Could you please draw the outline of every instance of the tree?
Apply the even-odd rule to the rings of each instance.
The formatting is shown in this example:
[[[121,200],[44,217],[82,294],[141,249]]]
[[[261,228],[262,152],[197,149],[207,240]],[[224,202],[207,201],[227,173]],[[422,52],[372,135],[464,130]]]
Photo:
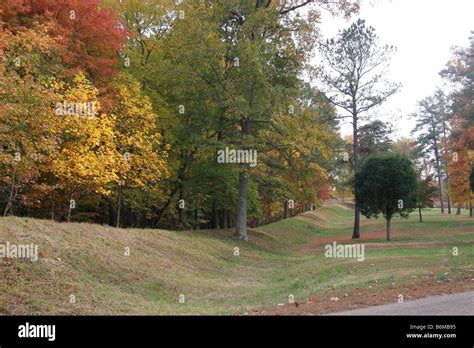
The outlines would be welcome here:
[[[87,76],[99,79],[117,74],[115,68],[118,61],[117,52],[122,49],[129,33],[119,21],[114,12],[109,8],[100,6],[100,0],[27,0],[23,1],[13,0],[4,0],[0,5],[0,11],[4,11],[3,20],[8,30],[15,31],[24,26],[30,27],[39,23],[47,29],[48,35],[56,39],[56,47],[62,62],[66,68],[64,73],[72,78],[81,71]]]
[[[286,106],[284,96],[291,92],[298,81],[298,75],[304,70],[305,60],[309,58],[314,40],[315,27],[312,21],[316,14],[310,10],[307,22],[296,16],[287,15],[295,8],[282,11],[262,1],[258,1],[256,7],[249,3],[242,7],[242,2],[235,1],[228,8],[230,13],[238,15],[229,19],[226,37],[226,42],[234,56],[231,60],[239,59],[239,65],[233,77],[234,90],[228,95],[233,101],[231,105],[233,111],[229,116],[240,124],[240,134],[233,134],[232,138],[236,140],[240,149],[254,149],[259,147],[260,133],[269,127],[273,116]],[[239,189],[236,220],[236,236],[247,241],[247,201],[251,170],[247,164],[241,164],[239,170]],[[236,23],[234,17],[238,18]]]
[[[450,120],[451,133],[449,138],[449,142],[452,150],[450,154],[448,171],[450,176],[450,187],[453,197],[458,205],[458,213],[460,213],[460,206],[469,203],[470,216],[474,216],[472,207],[473,199],[470,188],[469,179],[474,148],[474,105],[473,101],[474,67],[474,36],[471,31],[470,42],[470,46],[465,48],[456,47],[452,57],[440,74],[445,80],[451,83],[451,91],[449,98],[452,104],[452,116]]]
[[[194,133],[196,128],[192,121],[201,119],[201,115],[206,115],[202,129],[210,128],[206,135],[205,142],[200,141],[196,149],[190,148],[190,154],[214,147],[214,150],[228,146],[236,147],[243,150],[256,150],[260,153],[268,150],[263,133],[272,127],[272,119],[288,110],[290,103],[296,110],[297,102],[299,78],[309,59],[314,42],[316,18],[319,14],[315,11],[309,11],[307,16],[293,16],[287,15],[301,6],[279,6],[272,1],[243,2],[235,0],[217,3],[210,7],[206,3],[183,1],[177,11],[184,10],[185,16],[173,24],[173,35],[179,35],[181,40],[175,43],[179,68],[190,72],[179,76],[188,76],[193,79],[182,84],[187,92],[193,85],[209,93],[206,102],[213,106],[206,109],[212,112],[190,114],[186,111],[186,118],[191,118],[186,128]],[[247,240],[247,227],[249,199],[254,193],[251,189],[258,175],[257,170],[246,164],[238,164],[238,189],[236,219],[236,235],[242,239]],[[345,7],[352,2],[346,2],[341,5],[331,6],[335,8]],[[177,185],[171,192],[179,192],[181,185]],[[203,107],[202,100],[199,105],[193,105],[197,109]],[[192,111],[185,103],[179,103],[186,106],[186,110]],[[183,158],[190,158],[189,154]]]
[[[453,149],[454,151],[449,164],[448,170],[450,174],[450,188],[453,201],[458,205],[457,215],[459,215],[461,207],[467,204],[472,205],[472,195],[470,187],[469,177],[471,172],[472,162],[474,159],[473,153],[469,150],[470,146],[474,141],[474,128],[462,132],[460,136],[452,137],[451,141],[453,144]]]
[[[436,173],[438,184],[439,195],[441,203],[441,212],[444,213],[444,187],[443,172],[447,170],[447,156],[450,156],[446,153],[447,143],[446,108],[444,94],[438,90],[434,95],[426,98],[419,102],[419,111],[415,116],[417,120],[416,125],[411,134],[418,134],[418,139],[416,143],[421,153],[428,154],[432,153],[434,157]],[[450,213],[450,204],[448,204],[449,211]],[[450,197],[448,193],[448,202]],[[442,160],[444,156],[445,161]]]
[[[300,2],[260,0],[245,1],[101,0],[5,0],[0,3],[0,199],[2,213],[69,220],[73,211],[71,200],[78,201],[73,220],[99,222],[117,226],[181,228],[213,228],[238,226],[238,236],[246,240],[247,222],[255,225],[280,217],[283,200],[294,199],[295,213],[321,202],[318,194],[334,184],[327,174],[332,167],[338,127],[334,108],[321,93],[303,80],[317,38],[317,27],[321,9],[347,16],[357,10],[357,1],[328,2],[321,0]],[[225,165],[216,162],[216,151],[225,147],[258,151],[258,167],[240,163]],[[94,114],[82,114],[81,105],[95,105]],[[293,12],[307,4],[309,11]]]
[[[4,215],[14,210],[16,201],[22,201],[22,205],[31,204],[37,205],[38,198],[37,191],[43,189],[38,184],[38,180],[45,172],[50,164],[50,156],[57,144],[57,118],[51,108],[56,96],[53,90],[47,86],[45,72],[57,69],[55,61],[44,57],[51,55],[55,43],[53,39],[48,36],[44,28],[35,26],[31,28],[23,28],[15,33],[8,32],[2,32],[2,42],[0,47],[3,52],[0,63],[0,191],[6,191]]]
[[[427,207],[432,208],[434,204],[433,200],[436,194],[436,189],[437,191],[436,185],[433,185],[433,179],[431,175],[427,177],[423,178],[419,174],[417,177],[417,189],[416,204],[419,211],[419,221],[423,223],[422,213],[422,209]]]
[[[352,156],[353,143],[352,142],[352,136],[345,136],[335,147],[338,154],[334,163],[331,170],[331,175],[338,195],[342,200],[343,205],[345,201],[346,194],[352,194],[352,189],[350,189],[353,185],[353,166],[352,168],[353,161],[351,160]],[[347,190],[347,186],[349,189]]]
[[[159,187],[162,181],[168,174],[166,162],[167,154],[166,145],[162,149],[161,136],[157,128],[157,116],[153,112],[151,102],[141,91],[140,84],[128,75],[123,74],[115,81],[113,86],[116,91],[114,98],[115,102],[112,109],[115,123],[115,136],[116,148],[124,158],[126,163],[118,173],[118,178],[116,190],[117,195],[116,226],[120,227],[121,209],[123,202],[123,190],[140,188],[149,191],[161,191]]]
[[[80,74],[74,79],[73,84],[69,86],[60,82],[55,82],[54,87],[58,95],[56,103],[56,113],[60,122],[59,132],[61,139],[59,148],[53,156],[51,170],[66,194],[68,205],[67,219],[69,222],[78,195],[88,191],[96,192],[106,195],[110,194],[107,185],[118,182],[118,173],[125,171],[126,161],[116,146],[115,117],[100,112],[100,105],[97,100],[98,90],[90,84],[84,75]],[[76,106],[81,106],[80,110]]]
[[[356,202],[360,207],[362,214],[368,218],[377,217],[381,213],[386,220],[387,241],[391,239],[391,220],[397,214],[403,217],[407,216],[416,206],[416,194],[417,190],[416,173],[409,159],[395,155],[381,155],[368,158],[362,165],[360,171],[356,173],[355,180],[355,190]]]
[[[399,89],[399,85],[384,80],[385,69],[391,56],[395,50],[394,46],[379,46],[374,27],[367,27],[364,20],[359,19],[348,28],[339,32],[336,38],[331,39],[320,45],[323,66],[320,72],[320,78],[325,87],[324,91],[334,105],[349,113],[351,116],[341,116],[345,118],[351,118],[353,129],[353,157],[355,174],[359,171],[359,132],[358,123],[360,115],[381,104]],[[360,238],[360,208],[356,203],[353,234],[354,239]]]
[[[385,123],[379,120],[375,120],[359,128],[359,140],[360,142],[359,147],[360,157],[362,160],[370,156],[381,154],[389,153],[394,142],[389,138],[392,133],[392,125],[389,123]]]

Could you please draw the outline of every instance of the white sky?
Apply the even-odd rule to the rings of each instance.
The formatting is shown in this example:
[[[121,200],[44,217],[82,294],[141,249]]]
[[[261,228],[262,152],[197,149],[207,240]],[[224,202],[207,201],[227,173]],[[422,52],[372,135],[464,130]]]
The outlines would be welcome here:
[[[375,28],[381,44],[388,44],[397,46],[397,51],[392,57],[388,79],[402,84],[401,90],[384,104],[373,112],[379,120],[393,120],[400,118],[395,124],[398,128],[396,136],[409,136],[411,130],[416,122],[408,116],[416,110],[416,102],[431,94],[435,91],[436,86],[442,86],[443,82],[438,73],[450,58],[452,46],[468,46],[470,31],[474,29],[474,0],[362,0],[359,17],[366,20],[367,24]],[[336,18],[324,10],[322,17],[321,32],[325,38],[334,37],[340,29],[348,27],[357,17],[347,20]],[[342,134],[351,134],[350,124],[342,126]]]

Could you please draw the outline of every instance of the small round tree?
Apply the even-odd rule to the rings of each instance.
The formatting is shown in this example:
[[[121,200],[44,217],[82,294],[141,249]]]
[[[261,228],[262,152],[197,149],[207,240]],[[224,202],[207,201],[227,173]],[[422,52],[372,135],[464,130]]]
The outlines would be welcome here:
[[[368,218],[377,217],[381,213],[386,220],[387,232],[387,240],[391,240],[391,220],[396,214],[405,217],[416,207],[417,183],[417,178],[416,173],[409,159],[396,155],[382,155],[370,157],[364,162],[360,170],[356,175],[355,180],[355,195],[357,203],[361,208],[362,214]]]

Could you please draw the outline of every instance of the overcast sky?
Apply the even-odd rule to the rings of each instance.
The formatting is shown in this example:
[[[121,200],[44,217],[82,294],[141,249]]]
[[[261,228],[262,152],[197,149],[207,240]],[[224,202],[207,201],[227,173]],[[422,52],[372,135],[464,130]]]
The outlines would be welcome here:
[[[400,92],[375,111],[377,118],[389,120],[395,117],[401,117],[401,121],[395,122],[399,129],[395,136],[408,136],[415,123],[408,115],[416,111],[416,102],[421,99],[432,94],[437,86],[441,86],[443,82],[438,73],[450,58],[452,46],[467,46],[470,33],[474,28],[474,0],[362,0],[361,8],[359,17],[375,28],[382,44],[389,44],[397,46],[397,51],[391,60],[389,79],[403,84]],[[352,18],[348,21],[339,18],[335,18],[327,12],[323,12],[321,27],[322,35],[327,38],[335,36],[340,29],[348,27],[356,18]],[[350,134],[350,124],[342,127],[342,134]]]

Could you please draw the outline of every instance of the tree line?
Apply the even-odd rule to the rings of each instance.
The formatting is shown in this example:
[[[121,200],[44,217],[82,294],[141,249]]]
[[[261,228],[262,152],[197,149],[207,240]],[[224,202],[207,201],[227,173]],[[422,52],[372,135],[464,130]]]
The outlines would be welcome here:
[[[347,18],[359,9],[356,0],[334,3],[305,1],[297,4],[272,1],[185,1],[149,0],[145,1],[7,0],[0,4],[0,203],[4,217],[11,214],[64,221],[88,221],[116,226],[184,229],[195,228],[235,228],[239,237],[247,239],[247,224],[256,225],[281,217],[288,209],[293,212],[307,210],[320,203],[320,197],[331,185],[329,174],[334,165],[334,153],[341,143],[335,109],[323,93],[304,79],[316,44],[320,41],[317,24],[322,9]],[[258,165],[254,167],[246,163],[217,163],[216,152],[227,148],[237,151],[256,151]],[[304,13],[298,10],[308,6]]]
[[[0,6],[0,201],[4,217],[11,214],[64,221],[87,221],[122,227],[169,228],[173,229],[234,228],[239,237],[247,240],[247,227],[266,223],[317,207],[329,192],[356,193],[353,238],[360,238],[360,214],[376,215],[378,211],[371,212],[356,187],[358,173],[369,165],[374,155],[394,153],[410,159],[417,187],[407,186],[413,195],[397,213],[417,208],[422,221],[422,208],[432,206],[434,197],[439,198],[442,211],[469,205],[472,211],[471,175],[473,155],[472,94],[472,47],[457,49],[441,74],[451,86],[448,94],[440,90],[420,103],[412,139],[391,140],[393,125],[380,119],[362,124],[363,117],[397,92],[401,85],[384,79],[395,47],[380,44],[374,29],[359,19],[332,39],[323,41],[317,29],[322,9],[347,18],[358,13],[358,1],[327,2],[323,1],[282,2],[267,0],[190,1],[154,0],[91,1],[63,0],[4,0]],[[353,130],[351,137],[341,138],[338,128],[343,120],[350,120]],[[398,207],[398,200],[391,199],[389,208]],[[392,168],[406,168],[404,160]],[[311,62],[321,59],[316,68]]]

